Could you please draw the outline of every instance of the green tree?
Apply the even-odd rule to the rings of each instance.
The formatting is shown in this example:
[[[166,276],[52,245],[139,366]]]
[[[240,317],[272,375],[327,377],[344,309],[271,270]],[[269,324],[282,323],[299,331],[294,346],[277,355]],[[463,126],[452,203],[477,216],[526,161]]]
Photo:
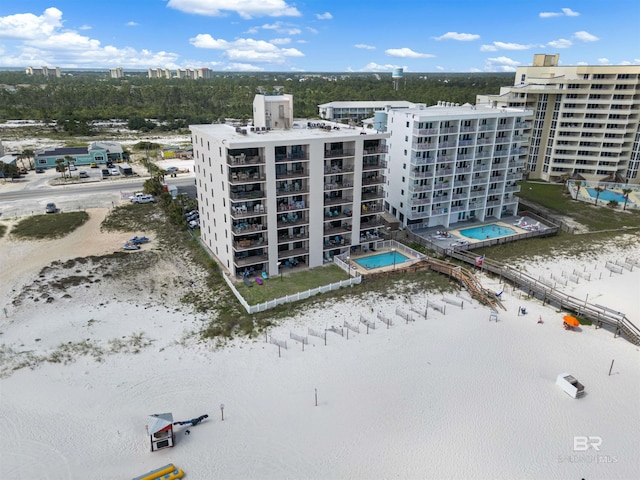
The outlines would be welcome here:
[[[604,188],[598,186],[593,189],[596,191],[595,205],[598,205],[598,201],[600,194],[600,193],[604,191]]]
[[[56,170],[61,173],[62,178],[66,178],[65,172],[66,172],[65,160],[63,158],[59,158],[55,160],[56,166]]]
[[[626,210],[627,202],[628,204],[629,195],[632,191],[632,189],[628,188],[623,188],[622,190],[624,197],[625,201],[623,207],[623,211]]]

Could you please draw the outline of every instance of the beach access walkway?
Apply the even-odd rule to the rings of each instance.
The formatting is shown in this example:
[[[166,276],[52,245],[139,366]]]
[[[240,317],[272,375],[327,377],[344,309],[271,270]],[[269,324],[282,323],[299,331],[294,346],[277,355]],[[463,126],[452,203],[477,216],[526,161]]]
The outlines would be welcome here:
[[[640,329],[629,320],[624,313],[599,305],[592,304],[564,293],[554,287],[548,285],[514,268],[499,261],[483,258],[481,268],[510,282],[516,287],[526,292],[529,296],[533,296],[543,300],[543,304],[547,303],[555,305],[561,309],[573,312],[582,317],[591,321],[597,328],[604,327],[613,330],[615,336],[621,336],[636,345],[640,345]],[[475,266],[477,261],[477,255],[467,251],[453,250],[448,252],[450,257]]]

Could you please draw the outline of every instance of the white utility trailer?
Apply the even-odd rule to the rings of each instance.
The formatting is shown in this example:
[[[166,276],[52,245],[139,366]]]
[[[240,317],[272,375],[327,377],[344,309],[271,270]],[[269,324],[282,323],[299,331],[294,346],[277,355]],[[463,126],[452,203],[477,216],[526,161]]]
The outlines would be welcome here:
[[[575,399],[581,397],[584,393],[584,386],[577,381],[573,376],[568,373],[562,373],[557,376],[556,384],[561,388],[570,396]]]

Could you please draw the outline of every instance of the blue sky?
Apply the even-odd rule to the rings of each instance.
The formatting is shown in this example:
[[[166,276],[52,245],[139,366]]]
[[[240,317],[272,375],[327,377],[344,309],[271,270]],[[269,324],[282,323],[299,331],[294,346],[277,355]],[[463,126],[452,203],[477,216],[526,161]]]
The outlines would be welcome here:
[[[510,72],[520,65],[530,65],[534,53],[559,53],[562,65],[640,64],[640,3],[636,0],[529,1],[525,0],[366,0],[108,0],[0,0],[0,67],[20,67],[45,65],[66,68],[104,68],[145,69],[150,67],[181,68],[210,68],[216,71],[365,72],[389,72],[396,67],[403,67],[406,72]]]

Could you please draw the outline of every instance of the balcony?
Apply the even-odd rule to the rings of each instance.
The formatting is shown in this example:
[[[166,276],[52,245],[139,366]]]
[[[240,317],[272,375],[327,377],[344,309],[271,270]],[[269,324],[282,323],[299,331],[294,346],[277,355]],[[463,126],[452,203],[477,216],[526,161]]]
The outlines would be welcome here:
[[[470,185],[470,179],[467,179],[463,180],[455,180],[453,184],[454,188],[458,188],[468,186]]]
[[[410,185],[408,188],[409,192],[412,193],[428,192],[433,190],[433,187],[430,185]]]
[[[349,196],[329,195],[325,193],[324,205],[327,206],[350,204],[353,202],[353,197]]]
[[[288,201],[290,202],[281,201],[278,205],[278,213],[284,212],[288,212],[295,211],[304,210],[309,208],[308,203],[303,200],[298,201]]]
[[[324,190],[326,191],[337,190],[341,190],[350,188],[354,187],[352,183],[347,181],[342,181],[344,182],[339,182],[325,183],[324,186]]]
[[[349,173],[354,171],[354,168],[352,164],[350,165],[330,165],[332,166],[327,165],[324,167],[324,171],[325,175],[333,175],[345,173]]]
[[[364,171],[376,170],[383,169],[387,167],[387,162],[383,160],[378,160],[380,161],[373,162],[367,161],[363,162],[362,169]]]
[[[471,182],[472,185],[482,185],[487,183],[488,179],[487,177],[481,177],[477,178],[473,178]]]
[[[441,127],[439,133],[441,134],[445,134],[454,133],[458,132],[458,126],[455,126],[451,127]]]
[[[362,179],[362,185],[364,186],[375,185],[384,185],[386,182],[386,177],[383,175],[376,175],[372,176],[366,177]]]
[[[479,145],[487,145],[493,143],[494,139],[492,138],[478,138],[476,142],[478,146]]]
[[[232,171],[229,175],[229,181],[231,185],[237,185],[251,183],[259,182],[263,182],[266,180],[266,176],[262,175],[258,172],[251,173],[239,172]]]
[[[246,239],[238,240],[233,242],[233,246],[236,251],[245,251],[257,248],[262,248],[267,246],[267,242],[265,238],[261,237],[258,240]]]
[[[277,228],[283,228],[294,227],[303,225],[308,224],[308,220],[305,216],[303,211],[299,212],[279,213],[278,215]]]
[[[231,205],[231,217],[235,219],[236,218],[241,218],[261,216],[268,214],[265,207],[263,204],[257,204],[247,208],[247,205],[241,204],[239,205]]]
[[[300,169],[281,171],[276,170],[276,179],[279,180],[287,179],[302,178],[306,177],[305,169],[299,168]]]
[[[304,231],[294,234],[290,234],[288,233],[284,234],[282,233],[278,235],[278,244],[282,244],[287,243],[296,242],[308,239],[308,234]]]
[[[307,151],[298,151],[294,152],[290,152],[286,154],[275,154],[275,161],[278,163],[284,162],[299,161],[305,161],[309,160],[309,156]]]
[[[415,207],[423,205],[427,205],[431,204],[431,199],[427,198],[419,198],[413,199],[415,198],[409,198],[407,202],[410,207]]]
[[[500,205],[501,201],[499,200],[491,200],[486,202],[486,207],[489,207],[496,206]]]
[[[259,165],[265,163],[264,157],[256,155],[250,156],[245,155],[247,154],[241,154],[239,155],[227,155],[227,164],[231,166]]]
[[[417,180],[418,179],[422,179],[431,178],[435,175],[434,174],[433,170],[422,172],[414,170],[410,172],[409,177],[411,179]]]
[[[512,186],[506,186],[504,190],[505,193],[512,193],[519,192],[521,189],[522,188],[518,185],[514,185]]]
[[[420,136],[425,136],[434,135],[438,133],[438,129],[436,128],[432,128],[428,129],[414,129],[414,134],[416,134]]]
[[[355,151],[352,149],[337,149],[335,150],[329,150],[325,151],[324,159],[325,158],[349,157],[355,156]]]
[[[237,222],[232,225],[232,230],[235,235],[245,235],[254,234],[266,230],[266,224],[258,223],[250,223],[245,221],[243,222]]]
[[[307,185],[300,182],[295,182],[291,183],[287,183],[282,187],[276,189],[276,196],[282,196],[291,195],[304,194],[308,193],[309,190]]]
[[[463,174],[470,173],[472,170],[470,166],[468,167],[456,167],[456,174]]]
[[[263,263],[268,261],[268,255],[259,254],[257,255],[253,255],[245,256],[240,258],[236,257],[234,260],[234,264],[238,267],[247,266],[259,263]]]
[[[282,261],[288,258],[301,256],[306,255],[309,253],[308,247],[300,247],[302,248],[287,249],[278,251],[278,261]]]
[[[367,200],[367,201],[371,200],[380,199],[384,198],[384,193],[383,189],[377,189],[374,191],[363,191],[361,197],[363,201]]]
[[[519,155],[526,154],[527,150],[526,148],[515,148],[511,150],[510,154],[517,155]],[[505,153],[509,153],[507,152],[505,151]]]
[[[474,165],[473,170],[473,171],[478,173],[481,172],[486,172],[490,170],[490,163],[486,162],[488,163],[483,163]]]
[[[352,229],[352,225],[349,223],[343,223],[341,221],[339,225],[325,224],[323,231],[324,236],[331,235],[350,233]]]
[[[366,155],[384,154],[388,153],[388,147],[385,143],[384,145],[380,145],[376,147],[368,147],[364,149],[363,154]]]
[[[435,149],[435,144],[431,143],[419,142],[413,142],[411,148],[416,151],[422,151],[431,150]]]
[[[434,164],[436,160],[435,159],[434,157],[429,157],[427,158],[414,158],[411,163],[412,166],[420,166]]]
[[[442,149],[451,148],[456,146],[456,142],[454,141],[447,141],[449,142],[444,142],[438,143],[438,149]]]
[[[245,190],[241,191],[231,191],[230,194],[232,201],[252,200],[259,199],[267,197],[266,196],[265,192],[261,190]]]

